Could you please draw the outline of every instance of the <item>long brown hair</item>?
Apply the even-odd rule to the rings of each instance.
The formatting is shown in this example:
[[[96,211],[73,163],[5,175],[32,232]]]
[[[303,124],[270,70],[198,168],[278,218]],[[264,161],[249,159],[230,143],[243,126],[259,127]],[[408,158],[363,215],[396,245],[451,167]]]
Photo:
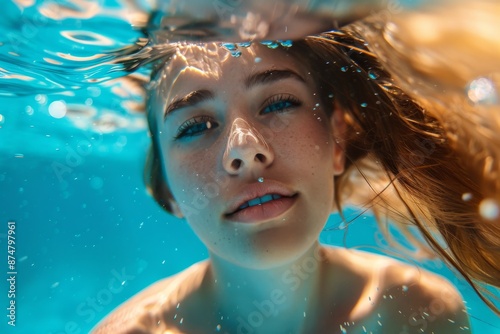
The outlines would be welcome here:
[[[387,218],[394,221],[404,230],[410,226],[416,226],[427,243],[421,247],[429,247],[465,278],[482,298],[495,312],[500,313],[488,296],[482,284],[500,287],[500,221],[487,220],[479,214],[479,204],[486,197],[498,198],[496,192],[488,192],[488,183],[484,174],[469,163],[470,159],[439,119],[432,108],[425,110],[394,84],[392,79],[365,45],[364,41],[353,32],[334,31],[295,42],[287,51],[307,63],[319,87],[322,100],[326,103],[331,103],[332,99],[345,110],[345,117],[349,128],[343,137],[346,157],[345,173],[336,177],[336,204],[340,213],[345,205],[355,205],[371,209],[375,214],[380,224],[385,224]],[[172,212],[170,201],[172,197],[164,178],[154,126],[149,122],[153,141],[145,171],[145,180],[156,201],[167,211]],[[419,242],[411,233],[406,233],[412,240]]]
[[[425,110],[395,85],[388,73],[383,69],[375,57],[366,47],[364,41],[353,33],[336,31],[305,39],[297,46],[301,49],[306,49],[309,57],[318,57],[312,64],[315,72],[320,74],[323,90],[333,92],[336,100],[347,113],[346,117],[350,128],[345,138],[346,156],[346,170],[336,181],[337,205],[340,209],[346,204],[362,205],[371,208],[381,224],[388,218],[398,223],[400,227],[416,226],[432,249],[467,280],[481,297],[495,312],[500,313],[493,303],[487,298],[488,294],[482,283],[500,288],[500,219],[492,220],[481,216],[479,208],[481,201],[487,198],[498,201],[499,195],[491,188],[490,176],[470,162],[474,160],[463,148],[467,143],[457,141],[457,137],[439,120],[438,109],[429,108]],[[364,184],[367,191],[358,188]],[[308,45],[301,48],[300,44]]]

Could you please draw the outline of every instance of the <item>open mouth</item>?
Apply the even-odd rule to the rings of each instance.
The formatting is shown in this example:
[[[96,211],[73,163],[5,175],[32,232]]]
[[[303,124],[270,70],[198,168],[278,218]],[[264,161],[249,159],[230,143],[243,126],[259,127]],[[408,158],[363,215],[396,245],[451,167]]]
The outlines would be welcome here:
[[[239,207],[237,211],[239,211],[248,207],[253,207],[251,206],[260,205],[283,197],[285,197],[277,194],[267,194],[267,195],[257,198],[248,201],[241,206]]]
[[[256,222],[274,218],[287,211],[296,201],[298,194],[294,194],[293,196],[284,196],[276,194],[266,194],[266,195],[253,199],[244,203],[235,211],[224,216],[229,220],[240,222]]]

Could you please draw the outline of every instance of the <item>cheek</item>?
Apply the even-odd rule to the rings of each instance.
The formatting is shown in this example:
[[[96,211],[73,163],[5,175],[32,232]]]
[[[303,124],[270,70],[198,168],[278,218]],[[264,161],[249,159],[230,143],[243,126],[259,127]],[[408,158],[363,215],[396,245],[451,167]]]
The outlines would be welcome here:
[[[332,157],[333,139],[328,128],[328,123],[325,116],[316,115],[312,112],[299,118],[290,124],[280,137],[282,141],[277,153],[282,156],[285,161],[295,160],[294,163],[298,166],[307,167],[312,170],[320,169],[325,170],[325,165],[329,163]]]
[[[182,197],[189,196],[191,192],[201,187],[204,175],[203,171],[207,169],[206,162],[207,160],[203,157],[199,156],[197,157],[190,155],[169,152],[166,160],[165,167],[168,183],[175,198],[180,200]]]
[[[192,213],[209,213],[210,205],[215,197],[216,199],[223,190],[227,180],[218,176],[214,171],[216,158],[205,149],[197,151],[191,150],[187,153],[171,150],[167,153],[171,161],[166,163],[166,169],[167,181],[174,198],[180,205],[188,210]]]

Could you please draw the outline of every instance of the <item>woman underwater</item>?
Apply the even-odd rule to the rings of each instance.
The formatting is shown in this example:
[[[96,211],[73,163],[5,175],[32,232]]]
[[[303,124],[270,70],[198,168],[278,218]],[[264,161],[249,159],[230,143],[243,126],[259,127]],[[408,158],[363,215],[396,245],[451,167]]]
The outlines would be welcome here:
[[[416,225],[434,250],[470,280],[477,280],[498,286],[499,269],[492,256],[498,245],[473,223],[481,220],[476,208],[481,197],[481,177],[461,163],[466,158],[457,154],[442,125],[429,110],[425,111],[395,86],[360,39],[348,32],[330,32],[273,49],[258,43],[239,48],[239,57],[219,44],[180,45],[154,69],[148,92],[148,120],[153,141],[147,180],[154,197],[166,210],[186,220],[208,249],[209,259],[155,284],[122,305],[94,329],[94,333],[413,333],[470,333],[467,315],[459,293],[445,280],[424,270],[379,255],[318,245],[318,237],[330,214],[349,204],[370,207],[379,218],[388,217],[404,225]],[[469,267],[471,257],[462,247],[471,247],[484,256]],[[445,249],[428,229],[429,225],[435,226],[450,248]],[[471,194],[472,201],[463,201],[463,193]]]

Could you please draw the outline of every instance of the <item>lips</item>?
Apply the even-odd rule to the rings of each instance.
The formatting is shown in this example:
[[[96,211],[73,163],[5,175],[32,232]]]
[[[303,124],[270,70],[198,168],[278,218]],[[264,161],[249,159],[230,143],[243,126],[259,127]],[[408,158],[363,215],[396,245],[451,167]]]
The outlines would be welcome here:
[[[244,191],[237,195],[234,200],[230,202],[228,209],[224,215],[227,218],[236,218],[245,216],[245,220],[251,219],[253,215],[256,219],[277,214],[281,211],[286,210],[288,206],[294,202],[297,193],[278,182],[266,179],[266,183],[257,183],[251,184],[245,187]],[[267,208],[265,213],[263,208]],[[256,217],[254,214],[258,213]]]
[[[240,206],[238,209],[240,210],[245,208],[263,204],[273,200],[276,200],[283,197],[283,196],[276,194],[268,194],[261,197],[253,199]]]

